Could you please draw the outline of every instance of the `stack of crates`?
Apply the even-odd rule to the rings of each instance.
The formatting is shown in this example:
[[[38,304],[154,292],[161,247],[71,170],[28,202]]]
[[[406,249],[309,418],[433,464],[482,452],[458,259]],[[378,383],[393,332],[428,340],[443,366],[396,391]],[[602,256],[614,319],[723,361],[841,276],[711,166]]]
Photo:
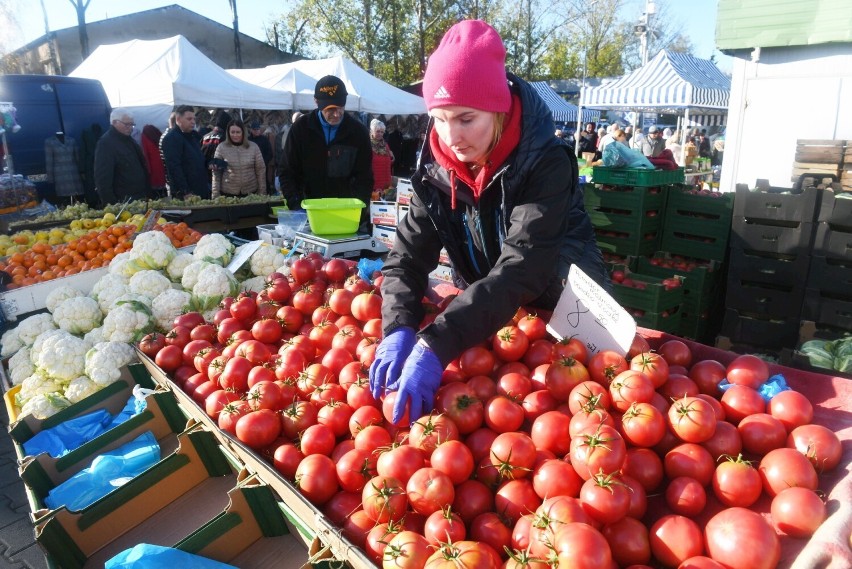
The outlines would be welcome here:
[[[612,281],[613,291],[612,296],[636,321],[639,326],[669,333],[676,334],[680,331],[684,290],[681,280],[681,286],[668,286],[664,283],[663,279],[637,271],[632,271],[626,266],[617,266],[613,270],[622,272],[625,277],[622,282]]]
[[[817,215],[815,237],[810,257],[810,264],[804,296],[804,303],[801,316],[802,320],[813,322],[817,329],[826,328],[831,332],[840,333],[852,330],[852,194],[841,191],[839,185],[833,183],[832,187],[822,190],[821,195],[821,203]]]
[[[808,274],[820,190],[811,186],[796,195],[782,188],[760,187],[753,191],[743,184],[738,184],[736,190],[731,236],[731,254],[728,275],[725,313],[721,334],[736,344],[743,344],[776,351],[794,345],[797,341],[801,308],[805,296],[804,275]]]
[[[726,257],[732,220],[733,194],[693,190],[691,186],[679,186],[668,191],[663,226],[661,249],[672,254],[722,263]]]
[[[665,203],[665,189],[671,184],[684,182],[683,168],[671,171],[643,169],[595,167],[593,171],[594,184],[585,184],[584,201],[595,230],[597,243],[603,253],[634,256],[652,254],[659,247],[659,235],[662,224],[662,216]]]

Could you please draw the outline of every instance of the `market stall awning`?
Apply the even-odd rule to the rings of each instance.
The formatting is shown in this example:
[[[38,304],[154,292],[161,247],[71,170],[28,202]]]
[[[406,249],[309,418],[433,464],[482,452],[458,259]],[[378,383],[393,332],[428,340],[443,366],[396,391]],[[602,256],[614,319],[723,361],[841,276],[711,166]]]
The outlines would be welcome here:
[[[576,122],[578,107],[562,99],[554,89],[549,86],[547,82],[543,81],[529,83],[549,107],[555,122]],[[600,111],[588,109],[584,108],[582,112],[583,122],[592,121],[597,122],[600,116]]]
[[[720,114],[719,111],[727,111],[731,85],[730,78],[724,75],[712,61],[685,54],[663,50],[644,66],[617,80],[604,86],[583,90],[582,105],[594,108],[625,108],[644,111],[680,113],[688,108],[691,114]]]

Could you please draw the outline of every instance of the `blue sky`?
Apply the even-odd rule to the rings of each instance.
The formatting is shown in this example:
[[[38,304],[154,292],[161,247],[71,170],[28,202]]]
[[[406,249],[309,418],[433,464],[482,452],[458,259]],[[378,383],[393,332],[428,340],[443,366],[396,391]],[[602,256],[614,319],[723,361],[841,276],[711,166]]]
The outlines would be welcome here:
[[[667,0],[667,10],[674,23],[689,37],[695,47],[695,56],[709,58],[715,51],[714,44],[716,16],[718,0]],[[225,25],[230,25],[232,19],[228,0],[91,0],[86,16],[89,22],[168,5],[177,4]],[[265,0],[237,0],[240,31],[263,40],[263,24],[282,11],[283,2]],[[33,0],[17,0],[18,7],[27,7],[17,11],[23,34],[18,45],[22,45],[44,34],[44,19],[38,3]],[[76,24],[76,14],[69,0],[42,0],[48,12],[48,21],[51,29],[62,29]],[[626,0],[621,16],[627,21],[637,21],[644,11],[646,0]],[[720,57],[720,66],[723,71],[730,71],[730,65],[726,65],[725,57]]]

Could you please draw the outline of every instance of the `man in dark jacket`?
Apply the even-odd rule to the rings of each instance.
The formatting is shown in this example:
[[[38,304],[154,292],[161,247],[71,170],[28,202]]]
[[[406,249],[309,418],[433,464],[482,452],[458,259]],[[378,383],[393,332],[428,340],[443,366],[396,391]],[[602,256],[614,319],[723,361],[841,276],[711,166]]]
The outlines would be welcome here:
[[[278,171],[281,190],[291,210],[301,209],[301,200],[308,198],[357,198],[369,205],[373,182],[371,145],[366,127],[359,121],[345,114],[344,110],[347,94],[346,85],[338,78],[330,75],[318,80],[315,89],[315,99],[318,108],[301,118],[292,126],[285,142]],[[365,207],[362,211],[362,225],[369,215]]]
[[[142,150],[130,135],[134,125],[133,117],[126,109],[116,108],[110,114],[111,125],[107,132],[99,139],[95,148],[94,165],[94,176],[95,186],[102,205],[121,202],[128,198],[135,199],[145,199],[149,197],[150,189],[147,169]]]
[[[195,113],[191,106],[184,105],[177,107],[175,112],[176,128],[170,128],[160,141],[160,147],[165,165],[167,178],[171,196],[175,198],[184,198],[189,195],[196,195],[206,199],[211,196],[204,156],[201,151],[200,142],[194,130],[195,124]]]

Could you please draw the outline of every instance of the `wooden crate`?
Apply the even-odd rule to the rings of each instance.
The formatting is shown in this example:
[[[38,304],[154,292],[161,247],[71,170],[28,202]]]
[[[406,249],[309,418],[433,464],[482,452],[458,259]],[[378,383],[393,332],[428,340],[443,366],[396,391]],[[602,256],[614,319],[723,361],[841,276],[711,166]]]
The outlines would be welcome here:
[[[803,175],[816,177],[825,176],[832,176],[839,181],[846,150],[846,140],[823,140],[799,139],[797,143],[794,163],[792,171],[791,180],[795,182]]]

